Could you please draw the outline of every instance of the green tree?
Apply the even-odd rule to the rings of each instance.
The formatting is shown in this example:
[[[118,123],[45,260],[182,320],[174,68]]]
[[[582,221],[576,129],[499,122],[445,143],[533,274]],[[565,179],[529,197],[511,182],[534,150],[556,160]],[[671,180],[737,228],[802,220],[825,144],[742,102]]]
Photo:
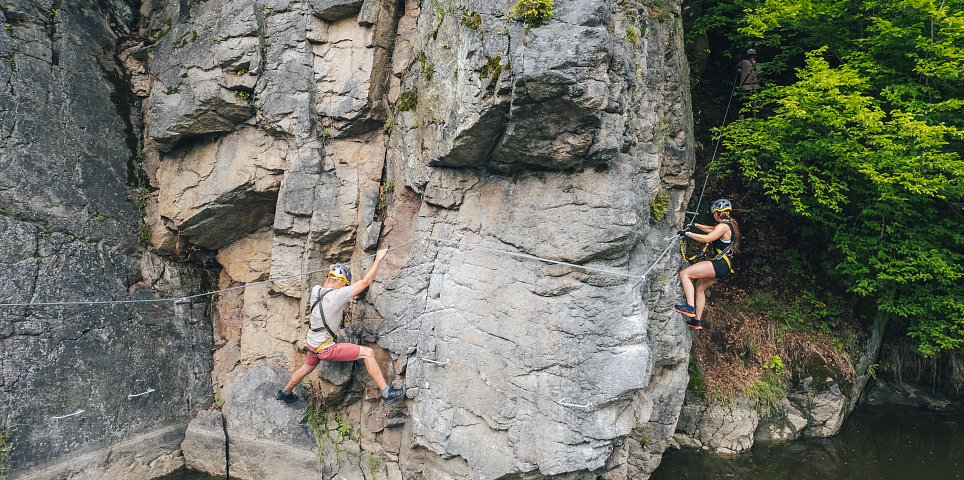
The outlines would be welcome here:
[[[903,320],[923,355],[932,355],[941,350],[964,348],[964,298],[959,287],[964,271],[964,184],[961,180],[964,169],[964,14],[960,0],[893,0],[888,2],[825,0],[735,0],[714,6],[699,28],[718,28],[730,21],[735,34],[780,51],[768,71],[769,82],[754,97],[766,114],[731,123],[722,132],[725,149],[716,167],[718,172],[735,171],[793,215],[794,221],[809,222],[826,233],[835,265],[832,273],[849,285],[852,292],[877,299],[877,308]]]

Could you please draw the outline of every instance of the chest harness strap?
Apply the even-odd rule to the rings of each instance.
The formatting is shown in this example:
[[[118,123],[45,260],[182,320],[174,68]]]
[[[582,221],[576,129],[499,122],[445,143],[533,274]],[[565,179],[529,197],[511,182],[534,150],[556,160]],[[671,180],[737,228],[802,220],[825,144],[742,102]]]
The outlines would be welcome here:
[[[327,323],[323,307],[319,305],[322,300],[325,296],[333,291],[333,289],[327,289],[319,295],[317,299],[313,302],[309,311],[309,316],[316,306],[318,307],[323,326],[316,328],[309,328],[313,332],[319,332],[325,329],[330,337],[320,344],[317,348],[313,349],[305,345],[308,349],[318,353],[330,344],[335,341],[336,335]]]

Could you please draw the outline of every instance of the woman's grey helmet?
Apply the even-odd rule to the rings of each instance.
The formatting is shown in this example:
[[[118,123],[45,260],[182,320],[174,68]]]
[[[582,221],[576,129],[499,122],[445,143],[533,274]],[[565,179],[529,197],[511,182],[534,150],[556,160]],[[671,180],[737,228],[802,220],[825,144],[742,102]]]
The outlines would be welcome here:
[[[756,50],[753,48],[751,48],[747,50],[747,55],[756,55]]]
[[[727,211],[732,211],[732,206],[731,202],[727,199],[719,199],[712,202],[711,212],[713,213]]]
[[[343,264],[334,264],[329,268],[328,278],[340,279],[344,280],[347,284],[351,284],[351,274],[350,270],[347,265]]]

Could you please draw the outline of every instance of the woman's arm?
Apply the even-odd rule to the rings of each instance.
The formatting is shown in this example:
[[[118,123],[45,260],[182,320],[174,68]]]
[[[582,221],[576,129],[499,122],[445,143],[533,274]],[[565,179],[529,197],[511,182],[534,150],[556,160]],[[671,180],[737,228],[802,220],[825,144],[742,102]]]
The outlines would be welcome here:
[[[714,227],[706,225],[695,223],[692,225],[704,232],[708,232],[712,231]]]
[[[720,223],[715,226],[708,234],[698,234],[690,232],[687,232],[686,236],[691,239],[695,240],[702,243],[709,243],[721,238],[728,229],[727,225]]]

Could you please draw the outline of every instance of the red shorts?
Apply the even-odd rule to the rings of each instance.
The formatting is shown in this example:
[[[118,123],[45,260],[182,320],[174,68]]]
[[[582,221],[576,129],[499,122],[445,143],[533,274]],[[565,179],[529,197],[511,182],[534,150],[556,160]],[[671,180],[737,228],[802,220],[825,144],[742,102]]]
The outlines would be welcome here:
[[[359,358],[360,350],[360,345],[349,343],[334,343],[321,351],[316,353],[309,348],[307,348],[306,364],[313,367],[318,365],[322,361],[354,361]]]

